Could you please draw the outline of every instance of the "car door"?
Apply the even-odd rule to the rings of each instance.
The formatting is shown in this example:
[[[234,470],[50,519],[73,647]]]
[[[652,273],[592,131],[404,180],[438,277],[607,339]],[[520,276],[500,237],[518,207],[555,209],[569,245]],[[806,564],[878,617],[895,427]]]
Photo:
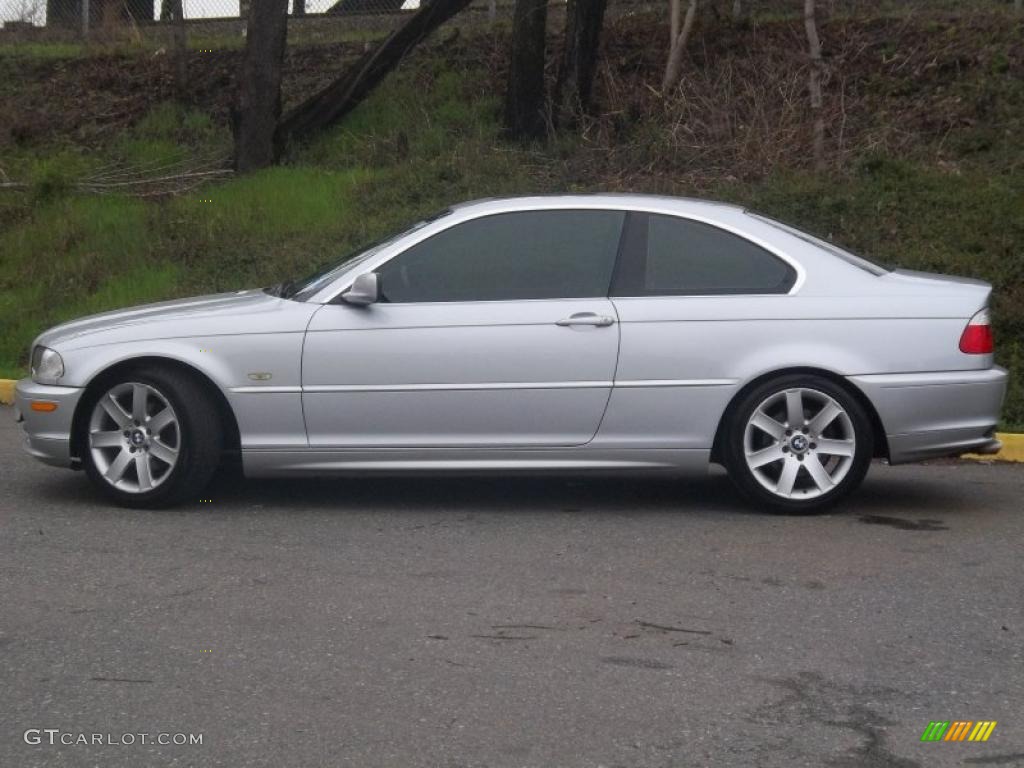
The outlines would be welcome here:
[[[619,320],[621,348],[613,395],[602,424],[600,439],[640,447],[709,449],[723,411],[745,379],[754,356],[764,357],[760,350],[776,350],[789,333],[785,307],[798,273],[782,254],[769,251],[769,246],[711,224],[679,216],[634,211],[629,217],[622,240],[621,255],[611,294]]]
[[[325,305],[314,317],[307,331],[303,357],[303,405],[310,446],[354,448],[436,447],[565,446],[584,444],[595,435],[607,405],[618,356],[618,327],[614,308],[607,296],[625,213],[605,210],[532,210],[492,214],[457,223],[407,248],[377,268],[382,300],[361,308],[341,301]]]

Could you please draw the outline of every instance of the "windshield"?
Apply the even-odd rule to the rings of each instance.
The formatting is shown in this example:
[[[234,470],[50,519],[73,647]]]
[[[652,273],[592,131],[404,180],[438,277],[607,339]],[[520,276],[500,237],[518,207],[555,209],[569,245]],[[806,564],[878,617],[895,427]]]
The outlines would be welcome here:
[[[287,281],[265,289],[270,294],[298,301],[306,301],[345,273],[367,260],[395,241],[420,229],[430,223],[450,213],[449,208],[431,215],[396,233],[363,245],[351,251],[341,258],[328,263],[312,274],[298,281]]]
[[[747,214],[786,232],[802,240],[825,250],[850,264],[879,277],[892,271],[892,267],[863,257],[852,253],[826,240],[814,236],[766,216],[747,210]]]

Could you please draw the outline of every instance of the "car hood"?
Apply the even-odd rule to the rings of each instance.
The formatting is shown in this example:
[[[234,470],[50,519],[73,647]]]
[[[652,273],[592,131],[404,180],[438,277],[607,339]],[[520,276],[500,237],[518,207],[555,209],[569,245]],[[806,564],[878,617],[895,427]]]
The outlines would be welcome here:
[[[238,292],[215,294],[144,305],[87,316],[51,328],[38,337],[34,343],[50,347],[62,345],[83,346],[96,342],[94,337],[99,333],[116,335],[116,340],[139,340],[194,335],[198,327],[206,333],[228,333],[259,332],[263,323],[252,323],[251,318],[266,318],[268,313],[282,308],[282,304],[301,307],[295,303],[272,296],[258,288]]]

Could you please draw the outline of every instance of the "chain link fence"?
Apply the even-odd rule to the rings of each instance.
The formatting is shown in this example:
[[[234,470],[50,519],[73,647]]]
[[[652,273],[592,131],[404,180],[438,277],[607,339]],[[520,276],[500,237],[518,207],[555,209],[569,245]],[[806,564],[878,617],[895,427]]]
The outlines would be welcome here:
[[[173,17],[172,0],[0,0],[0,46],[29,42],[64,41],[163,41],[168,36]],[[371,39],[388,33],[406,17],[415,12],[425,0],[289,0],[289,32],[304,37],[314,32],[321,37],[335,39]],[[244,37],[249,0],[182,0],[183,15],[191,38]],[[476,0],[468,11],[478,18],[494,20],[499,16],[510,17],[513,0]]]
[[[105,25],[149,24],[169,20],[173,5],[167,0],[0,0],[0,17],[5,29],[56,28],[75,31],[84,34],[101,29]],[[398,13],[415,10],[419,7],[420,0],[290,0],[289,12],[292,17]],[[184,17],[190,21],[202,21],[244,18],[248,8],[248,0],[183,0]]]
[[[74,41],[164,43],[169,37],[173,13],[173,0],[0,0],[0,48],[25,42]],[[428,0],[289,0],[289,40],[369,41],[386,35]],[[1022,0],[817,0],[821,17],[886,12],[962,12],[1020,7]],[[190,39],[202,41],[217,38],[219,44],[233,38],[241,45],[250,0],[181,0]],[[802,14],[802,0],[702,0],[702,7],[728,15],[741,7],[743,13],[767,18]],[[463,14],[484,22],[511,18],[514,0],[475,0]],[[627,12],[636,7],[664,8],[667,17],[669,0],[609,0],[609,12]],[[552,7],[564,7],[566,0],[551,0]]]

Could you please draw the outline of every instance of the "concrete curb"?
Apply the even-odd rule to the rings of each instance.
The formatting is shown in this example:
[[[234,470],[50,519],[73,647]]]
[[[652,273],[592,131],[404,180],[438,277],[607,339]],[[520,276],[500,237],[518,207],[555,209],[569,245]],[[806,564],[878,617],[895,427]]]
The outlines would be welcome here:
[[[989,455],[965,454],[960,457],[964,459],[982,461],[995,461],[1024,462],[1024,434],[1012,433],[997,433],[995,437],[1002,442],[1002,448],[998,453]]]
[[[997,433],[996,437],[1002,442],[1003,446],[999,453],[988,455],[966,454],[961,457],[968,460],[1024,462],[1024,434],[1010,433]],[[14,390],[16,381],[11,379],[0,379],[0,404],[14,404]]]
[[[0,379],[0,404],[13,404],[14,400],[15,380],[9,379]]]

